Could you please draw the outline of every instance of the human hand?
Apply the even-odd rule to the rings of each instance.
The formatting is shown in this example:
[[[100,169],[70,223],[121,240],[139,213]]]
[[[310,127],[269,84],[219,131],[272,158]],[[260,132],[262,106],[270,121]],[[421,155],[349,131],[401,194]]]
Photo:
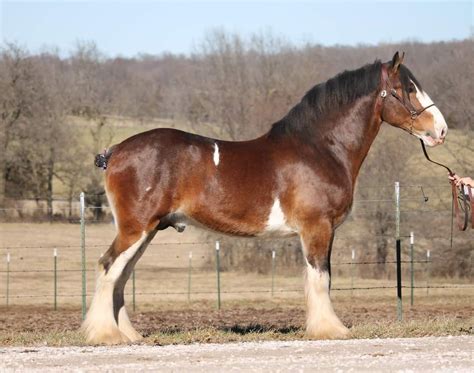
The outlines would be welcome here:
[[[450,175],[452,174],[449,174],[448,177],[450,180],[454,180],[456,183],[457,184],[460,179],[460,177],[458,175],[454,174]]]
[[[455,174],[451,175],[449,175],[448,178],[455,181],[456,186],[465,185],[472,187],[474,187],[474,181],[472,178],[468,177],[464,177],[462,178]]]

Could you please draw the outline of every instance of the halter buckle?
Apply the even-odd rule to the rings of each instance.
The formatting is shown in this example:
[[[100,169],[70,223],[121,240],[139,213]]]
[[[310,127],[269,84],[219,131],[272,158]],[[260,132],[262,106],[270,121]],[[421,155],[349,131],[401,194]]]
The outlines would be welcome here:
[[[413,110],[410,111],[411,119],[414,120],[417,118],[418,114],[418,112]]]
[[[384,98],[387,96],[387,91],[386,90],[382,90],[380,94],[381,97]]]

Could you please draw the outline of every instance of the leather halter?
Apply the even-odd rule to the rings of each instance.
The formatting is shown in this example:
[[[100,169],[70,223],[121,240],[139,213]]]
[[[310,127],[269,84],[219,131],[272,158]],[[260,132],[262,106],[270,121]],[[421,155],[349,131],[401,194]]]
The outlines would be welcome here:
[[[474,200],[471,188],[469,186],[467,194],[464,190],[463,184],[460,189],[456,186],[456,182],[454,180],[450,180],[452,192],[454,212],[459,230],[463,231],[467,229],[469,217],[468,211],[471,210],[471,219],[472,227],[474,230]],[[384,100],[387,96],[387,91],[402,105],[404,109],[408,111],[412,120],[408,129],[401,127],[401,128],[413,135],[413,122],[427,109],[435,105],[434,103],[420,109],[416,109],[408,98],[408,102],[401,97],[400,97],[394,88],[388,76],[387,66],[382,65],[381,73],[382,89],[379,96]],[[423,140],[420,139],[424,155],[428,161],[437,165],[445,168],[448,172],[450,176],[454,176],[454,172],[447,166],[441,163],[431,160],[426,150]],[[461,207],[459,206],[459,202],[461,203]]]
[[[382,91],[380,92],[380,96],[384,100],[387,96],[387,91],[391,93],[389,94],[396,99],[403,107],[407,111],[408,111],[412,120],[411,124],[409,129],[402,128],[413,134],[413,122],[426,110],[431,107],[436,105],[434,103],[420,109],[416,109],[410,101],[411,100],[406,101],[405,99],[400,96],[394,88],[388,76],[387,66],[382,65],[381,71],[382,87]]]

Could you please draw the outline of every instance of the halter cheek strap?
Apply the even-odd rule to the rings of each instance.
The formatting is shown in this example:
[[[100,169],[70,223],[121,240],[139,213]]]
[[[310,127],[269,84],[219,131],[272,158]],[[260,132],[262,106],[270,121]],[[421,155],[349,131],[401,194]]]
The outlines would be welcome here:
[[[388,72],[386,67],[382,64],[381,74],[382,86],[382,90],[380,93],[380,97],[384,100],[387,96],[387,91],[389,91],[391,96],[395,98],[409,113],[412,120],[409,127],[408,131],[411,135],[413,132],[413,122],[426,110],[431,107],[436,105],[434,103],[420,109],[416,109],[409,100],[405,101],[396,91],[393,86],[388,76]]]

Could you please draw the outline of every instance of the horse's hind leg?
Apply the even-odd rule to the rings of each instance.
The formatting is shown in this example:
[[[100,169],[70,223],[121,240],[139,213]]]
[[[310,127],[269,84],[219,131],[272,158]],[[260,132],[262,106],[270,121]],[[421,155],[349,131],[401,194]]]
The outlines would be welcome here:
[[[154,235],[155,231],[147,232],[119,233],[109,249],[99,261],[99,274],[97,280],[95,294],[83,325],[83,329],[86,335],[87,342],[93,344],[114,344],[125,343],[138,339],[138,333],[130,333],[131,326],[124,308],[123,295],[123,289],[134,265],[139,258]],[[121,319],[124,325],[123,332],[119,326]],[[128,321],[129,327],[125,327]]]
[[[126,310],[124,298],[124,292],[125,286],[136,264],[153,238],[157,231],[155,230],[148,234],[146,241],[142,245],[141,247],[125,267],[121,275],[115,285],[113,296],[114,312],[114,316],[118,324],[119,330],[132,342],[140,341],[143,337],[135,330],[130,321]]]
[[[333,236],[333,232],[331,224],[325,221],[318,221],[308,229],[302,230],[301,237],[307,264],[305,289],[307,308],[307,313],[306,332],[309,337],[317,339],[338,339],[346,337],[349,331],[342,323],[334,312],[329,295],[330,285],[330,268],[329,259]]]

